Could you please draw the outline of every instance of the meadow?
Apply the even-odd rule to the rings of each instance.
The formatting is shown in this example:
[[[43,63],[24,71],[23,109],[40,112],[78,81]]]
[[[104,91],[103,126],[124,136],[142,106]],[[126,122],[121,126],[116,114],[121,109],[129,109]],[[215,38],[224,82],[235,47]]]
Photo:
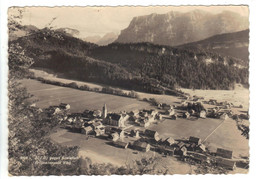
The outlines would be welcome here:
[[[153,107],[149,103],[137,100],[132,98],[124,97],[113,95],[79,90],[70,88],[51,85],[42,83],[35,80],[25,79],[20,82],[25,86],[30,94],[34,95],[33,99],[36,100],[36,105],[41,108],[46,108],[52,105],[58,105],[61,103],[68,103],[71,107],[70,112],[82,112],[87,109],[92,110],[101,110],[104,104],[106,104],[109,112],[116,112],[125,111],[129,112],[135,109],[148,109]]]

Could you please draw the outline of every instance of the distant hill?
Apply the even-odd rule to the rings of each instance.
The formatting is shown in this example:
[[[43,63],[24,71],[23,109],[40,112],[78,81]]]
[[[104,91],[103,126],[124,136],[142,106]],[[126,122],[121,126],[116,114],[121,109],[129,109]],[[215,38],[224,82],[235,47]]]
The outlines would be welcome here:
[[[248,29],[243,31],[238,32],[216,35],[212,37],[199,41],[182,45],[178,47],[187,48],[198,48],[203,49],[208,51],[212,51],[223,55],[225,56],[229,56],[237,58],[242,59],[244,63],[244,65],[248,65],[249,61],[249,52],[248,48],[249,44],[249,31]]]
[[[24,48],[27,53],[28,54],[32,54],[29,56],[33,55],[32,57],[38,58],[43,54],[48,51],[56,51],[60,50],[65,51],[69,53],[80,55],[88,55],[89,50],[97,46],[96,44],[86,42],[80,39],[71,36],[63,32],[47,29],[49,28],[45,28],[35,32],[30,35],[19,38],[18,39],[13,41],[13,43],[19,43]]]
[[[117,39],[118,35],[113,32],[105,34],[101,39],[99,39],[96,43],[99,45],[107,45],[113,42]]]
[[[97,44],[97,43],[101,38],[101,36],[97,35],[93,36],[89,36],[82,38],[81,39],[87,42],[93,43]]]
[[[194,10],[194,11],[183,13],[173,11],[165,14],[153,14],[142,16],[134,17],[126,29],[122,30],[116,42],[125,43],[150,42],[155,44],[164,45],[174,46],[192,42],[197,41],[219,34],[234,32],[244,30],[249,28],[249,20],[245,17],[241,16],[234,12],[228,11],[224,11],[218,14],[211,14],[211,13],[199,10]]]
[[[113,32],[112,32],[105,34],[103,37],[99,36],[89,36],[81,39],[87,42],[96,43],[94,44],[101,45],[107,45],[113,42],[117,39],[118,35]]]
[[[71,28],[60,28],[55,30],[59,32],[66,33],[68,35],[75,37],[79,35],[80,31],[79,33],[79,30]]]

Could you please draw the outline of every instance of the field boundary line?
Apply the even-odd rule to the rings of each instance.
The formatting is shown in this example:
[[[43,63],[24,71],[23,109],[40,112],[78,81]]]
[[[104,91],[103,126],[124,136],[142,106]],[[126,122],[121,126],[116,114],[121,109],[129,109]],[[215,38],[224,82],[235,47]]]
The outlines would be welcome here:
[[[217,130],[224,122],[226,120],[223,120],[210,134],[201,142],[203,143]]]

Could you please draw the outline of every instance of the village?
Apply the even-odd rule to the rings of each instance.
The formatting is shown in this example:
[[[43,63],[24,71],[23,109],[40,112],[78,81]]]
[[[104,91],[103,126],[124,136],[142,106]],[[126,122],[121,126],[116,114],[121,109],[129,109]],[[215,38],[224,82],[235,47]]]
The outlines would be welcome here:
[[[239,109],[243,106],[235,106],[231,103],[226,102],[218,102],[215,100],[211,99],[207,101],[202,98],[195,96],[185,96],[179,106],[158,102],[154,99],[144,99],[154,107],[151,109],[135,110],[129,111],[131,112],[122,111],[118,113],[108,112],[108,108],[105,103],[102,110],[86,110],[81,113],[67,113],[58,120],[68,131],[75,133],[79,133],[86,136],[86,140],[93,138],[97,138],[103,140],[107,140],[109,145],[119,148],[125,149],[128,148],[138,152],[144,152],[152,151],[162,155],[163,156],[173,156],[184,162],[201,164],[220,167],[226,170],[232,171],[237,167],[244,168],[248,168],[249,163],[248,159],[240,158],[242,159],[233,158],[233,151],[220,147],[215,151],[210,150],[204,143],[201,138],[194,136],[187,138],[162,137],[157,131],[148,129],[150,125],[159,125],[166,120],[195,120],[199,118],[207,120],[207,118],[213,118],[224,121],[228,119],[237,120],[238,128],[248,140],[248,127],[243,125],[239,125],[241,120],[248,120],[248,114],[233,114],[232,109]],[[70,104],[61,103],[59,106],[52,106],[46,109],[46,111],[50,116],[59,114],[70,109]]]

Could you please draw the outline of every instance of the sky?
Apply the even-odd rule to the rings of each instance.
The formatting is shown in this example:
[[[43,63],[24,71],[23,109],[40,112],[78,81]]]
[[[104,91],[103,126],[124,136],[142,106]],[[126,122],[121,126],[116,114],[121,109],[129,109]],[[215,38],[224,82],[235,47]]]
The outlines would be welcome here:
[[[119,7],[50,7],[27,7],[23,8],[24,11],[22,20],[22,24],[27,25],[34,25],[39,28],[43,28],[47,26],[55,16],[57,18],[52,22],[52,26],[55,28],[67,27],[76,29],[80,31],[79,37],[83,38],[84,37],[97,35],[102,36],[108,33],[113,32],[119,34],[121,30],[127,28],[133,17],[152,14],[152,13],[163,14],[172,11],[186,12],[198,9],[213,13],[220,13],[226,10],[236,12],[243,16],[248,17],[249,11],[247,6],[148,6],[144,7],[138,6],[137,7],[131,6],[123,6]],[[17,8],[9,8],[9,15],[17,13]]]

